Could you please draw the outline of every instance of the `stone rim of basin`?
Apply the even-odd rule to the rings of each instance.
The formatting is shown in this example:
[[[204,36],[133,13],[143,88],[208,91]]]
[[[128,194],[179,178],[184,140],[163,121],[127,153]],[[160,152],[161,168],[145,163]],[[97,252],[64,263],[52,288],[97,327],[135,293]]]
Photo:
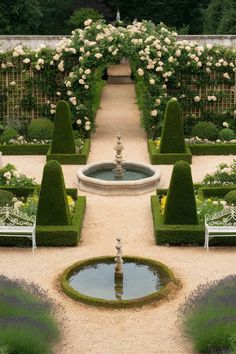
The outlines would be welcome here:
[[[109,193],[119,195],[140,194],[152,191],[156,189],[158,184],[160,180],[160,171],[151,167],[150,165],[142,163],[137,163],[132,161],[128,161],[123,164],[125,169],[131,168],[142,171],[145,171],[152,174],[151,176],[142,179],[132,180],[124,180],[120,179],[113,181],[102,180],[87,176],[88,173],[92,171],[99,170],[103,168],[114,168],[114,162],[110,161],[102,161],[87,165],[84,167],[78,170],[77,175],[79,186],[81,190],[93,192],[99,194],[107,194]],[[128,192],[130,188],[130,194]]]

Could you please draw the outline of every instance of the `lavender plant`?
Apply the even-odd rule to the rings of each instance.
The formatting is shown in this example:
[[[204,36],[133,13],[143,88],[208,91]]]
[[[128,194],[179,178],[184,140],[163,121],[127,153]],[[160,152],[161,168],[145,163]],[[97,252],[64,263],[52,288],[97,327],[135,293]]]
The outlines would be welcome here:
[[[185,302],[180,308],[180,312],[183,317],[184,328],[186,332],[193,340],[196,351],[200,353],[232,353],[230,354],[236,353],[236,275],[231,275],[222,279],[210,282],[203,285],[199,285],[197,289],[189,295]]]
[[[59,308],[54,304],[52,300],[48,298],[48,294],[33,283],[29,283],[21,279],[10,279],[0,274],[0,353],[15,354],[47,354],[52,353],[52,344],[58,339],[59,333],[58,326],[53,317],[57,312]]]

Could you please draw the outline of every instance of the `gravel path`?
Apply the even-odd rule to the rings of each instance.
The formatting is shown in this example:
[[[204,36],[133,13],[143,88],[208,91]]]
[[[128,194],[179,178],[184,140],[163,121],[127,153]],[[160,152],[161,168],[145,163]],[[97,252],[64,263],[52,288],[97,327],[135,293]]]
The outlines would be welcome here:
[[[178,308],[186,296],[201,283],[234,273],[236,265],[236,248],[212,248],[208,254],[203,248],[187,247],[165,247],[155,246],[150,205],[150,194],[128,197],[105,197],[87,194],[87,207],[80,246],[73,248],[39,248],[33,256],[30,249],[0,248],[0,270],[10,277],[15,276],[34,281],[44,288],[48,289],[50,296],[63,306],[66,318],[63,336],[55,351],[59,354],[144,354],[193,354],[191,344],[181,331],[178,319]],[[115,254],[115,239],[119,234],[122,238],[123,248],[125,254],[149,257],[163,262],[170,267],[183,284],[182,289],[169,301],[153,306],[147,306],[140,309],[124,310],[112,310],[98,309],[75,302],[59,291],[58,282],[58,275],[68,266],[79,260],[96,256]],[[97,116],[97,131],[93,138],[89,162],[114,159],[115,134],[120,130],[125,148],[124,159],[148,163],[146,136],[139,124],[139,113],[135,101],[134,85],[107,85],[104,89],[101,106]],[[23,172],[40,182],[45,158],[32,156],[18,157],[5,156],[3,160],[14,164]],[[206,173],[212,171],[219,162],[232,161],[233,156],[212,157],[194,157],[192,166],[194,181],[200,181]],[[75,174],[79,166],[63,166],[67,186],[76,186]],[[160,187],[168,187],[172,166],[159,166],[162,174]]]

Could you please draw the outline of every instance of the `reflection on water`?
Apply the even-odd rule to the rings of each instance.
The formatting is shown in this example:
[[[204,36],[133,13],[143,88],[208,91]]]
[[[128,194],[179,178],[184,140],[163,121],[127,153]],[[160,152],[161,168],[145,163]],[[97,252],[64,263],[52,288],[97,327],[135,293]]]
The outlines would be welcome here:
[[[160,272],[155,268],[149,265],[143,264],[138,264],[134,262],[128,262],[123,264],[123,279],[119,279],[115,280],[114,271],[115,263],[99,263],[81,268],[78,272],[72,275],[69,279],[69,285],[79,292],[88,296],[109,300],[124,300],[140,298],[161,289],[165,284]]]
[[[143,178],[151,177],[153,174],[151,172],[138,170],[126,170],[125,169],[124,174],[122,179],[118,178],[115,177],[115,172],[109,169],[103,169],[92,172],[86,173],[87,176],[90,177],[102,180],[110,181],[114,181],[116,180],[120,181],[121,180],[125,180],[127,181],[145,179]]]

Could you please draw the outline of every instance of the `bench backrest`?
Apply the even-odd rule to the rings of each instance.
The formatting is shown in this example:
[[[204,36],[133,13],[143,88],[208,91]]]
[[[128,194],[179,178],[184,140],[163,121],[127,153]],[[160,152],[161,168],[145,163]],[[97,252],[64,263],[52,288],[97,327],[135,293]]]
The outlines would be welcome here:
[[[217,213],[211,214],[212,215],[206,214],[205,217],[205,226],[236,226],[236,207],[232,206],[227,206],[221,211]]]
[[[36,221],[36,217],[34,215],[30,216],[27,214],[20,211],[12,206],[5,206],[0,208],[0,225],[3,226],[31,226],[35,225]]]

